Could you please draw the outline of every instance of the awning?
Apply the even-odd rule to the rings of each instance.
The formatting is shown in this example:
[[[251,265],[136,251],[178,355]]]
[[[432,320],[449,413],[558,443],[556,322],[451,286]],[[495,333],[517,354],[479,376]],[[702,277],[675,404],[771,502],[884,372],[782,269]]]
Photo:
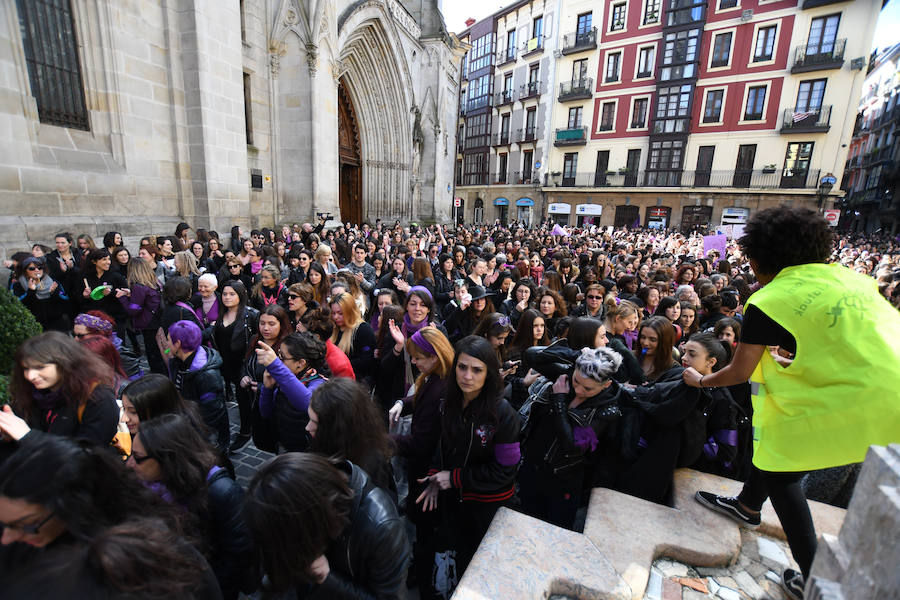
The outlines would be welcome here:
[[[534,206],[534,200],[527,197],[523,197],[515,201],[516,206],[525,207],[529,207]]]
[[[497,206],[507,206],[509,205],[509,201],[507,198],[499,197],[494,200],[494,205]]]
[[[576,206],[576,213],[579,215],[602,215],[602,205],[596,204],[580,204]]]
[[[564,203],[550,203],[548,209],[548,214],[571,214],[571,205]]]

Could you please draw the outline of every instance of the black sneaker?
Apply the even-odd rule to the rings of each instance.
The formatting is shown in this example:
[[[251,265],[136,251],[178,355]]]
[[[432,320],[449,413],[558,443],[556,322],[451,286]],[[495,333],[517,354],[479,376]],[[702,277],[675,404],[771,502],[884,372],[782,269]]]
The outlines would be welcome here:
[[[742,509],[736,497],[728,497],[716,495],[709,492],[699,491],[695,493],[695,499],[700,503],[713,510],[730,517],[738,522],[748,528],[754,529],[760,525],[761,519],[759,513],[753,514],[747,512]]]
[[[797,600],[803,600],[805,583],[802,573],[792,569],[786,569],[782,575],[782,586],[789,596]]]

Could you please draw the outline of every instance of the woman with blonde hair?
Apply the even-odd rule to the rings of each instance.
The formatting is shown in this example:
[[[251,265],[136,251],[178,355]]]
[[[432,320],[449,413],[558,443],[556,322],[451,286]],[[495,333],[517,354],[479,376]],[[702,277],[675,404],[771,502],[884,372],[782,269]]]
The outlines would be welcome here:
[[[176,276],[186,277],[191,282],[192,292],[196,294],[198,280],[201,274],[198,267],[197,259],[191,251],[186,250],[175,253],[174,258],[174,266]]]
[[[320,244],[316,250],[314,256],[315,261],[323,268],[328,275],[333,277],[338,272],[338,267],[333,261],[333,255],[331,247],[326,244]]]
[[[628,348],[625,339],[624,334],[637,328],[639,322],[641,309],[635,304],[626,300],[620,300],[609,294],[605,302],[607,311],[604,323],[607,332],[608,346],[622,356],[623,361],[615,377],[617,382],[639,384],[645,380],[643,370],[638,360]]]
[[[125,310],[131,318],[134,330],[142,335],[147,354],[148,363],[152,373],[167,374],[166,368],[156,342],[156,335],[159,324],[158,320],[161,303],[161,292],[154,267],[144,259],[136,257],[129,260],[126,280],[129,288],[117,290],[116,295]]]
[[[371,382],[374,376],[376,362],[374,357],[375,343],[375,334],[371,326],[363,319],[351,294],[344,292],[336,295],[330,302],[331,313],[335,328],[330,340],[343,351],[349,358],[358,381],[364,381],[371,386]]]
[[[409,498],[417,498],[424,490],[425,486],[417,482],[427,475],[430,460],[433,455],[441,435],[441,403],[446,391],[448,379],[452,372],[454,350],[446,336],[437,327],[427,326],[414,333],[405,343],[407,352],[420,374],[416,380],[415,393],[396,402],[389,412],[390,425],[396,424],[403,415],[412,414],[411,426],[408,434],[392,433],[396,455],[407,459],[407,479],[409,483]],[[406,514],[416,525],[416,541],[414,545],[415,580],[424,586],[431,578],[432,556],[429,552],[434,529],[431,523],[424,518],[420,504],[408,501]],[[391,330],[393,335],[402,334],[396,324]]]

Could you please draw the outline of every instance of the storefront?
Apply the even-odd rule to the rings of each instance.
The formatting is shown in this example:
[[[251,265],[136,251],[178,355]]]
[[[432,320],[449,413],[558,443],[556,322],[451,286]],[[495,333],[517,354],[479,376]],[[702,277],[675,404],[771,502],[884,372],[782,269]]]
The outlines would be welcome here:
[[[506,224],[508,219],[509,200],[503,197],[499,197],[494,199],[494,205],[496,208],[496,218],[500,220],[501,223]]]
[[[565,226],[569,224],[569,219],[571,212],[571,205],[566,203],[551,203],[548,207],[548,215],[553,219],[555,223]]]
[[[602,212],[602,205],[596,204],[580,204],[576,206],[576,227],[589,227],[593,225],[599,225]]]
[[[712,218],[713,207],[702,205],[683,206],[681,225],[681,232],[690,232],[710,225]]]
[[[535,202],[530,198],[526,197],[522,197],[516,201],[517,213],[517,221],[526,228],[529,227],[532,220],[532,210]]]
[[[646,227],[653,229],[665,229],[668,227],[671,220],[671,208],[663,206],[656,206],[652,207],[647,207],[646,218]]]

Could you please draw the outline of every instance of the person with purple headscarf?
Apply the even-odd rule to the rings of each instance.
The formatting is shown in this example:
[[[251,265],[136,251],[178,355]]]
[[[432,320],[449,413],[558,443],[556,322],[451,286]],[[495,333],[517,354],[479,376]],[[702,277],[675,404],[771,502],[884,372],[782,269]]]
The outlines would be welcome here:
[[[531,397],[519,412],[526,415],[522,446],[524,457],[519,473],[520,497],[525,513],[560,526],[572,529],[585,485],[586,467],[594,455],[618,456],[616,428],[621,416],[622,394],[626,394],[612,378],[621,364],[623,358],[612,350],[602,347],[582,349],[570,374],[561,375],[554,383],[541,376],[530,388]]]

